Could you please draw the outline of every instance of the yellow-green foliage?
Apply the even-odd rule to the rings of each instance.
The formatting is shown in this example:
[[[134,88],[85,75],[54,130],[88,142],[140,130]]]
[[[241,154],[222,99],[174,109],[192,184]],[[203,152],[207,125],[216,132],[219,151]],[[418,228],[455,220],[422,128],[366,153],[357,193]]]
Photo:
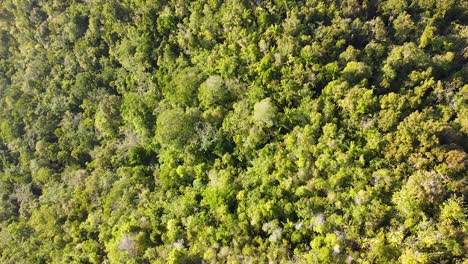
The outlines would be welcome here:
[[[0,0],[0,263],[378,263],[465,263],[467,258],[467,170],[468,160],[467,7],[466,1],[448,0],[192,0],[149,1],[137,0],[94,0],[78,1],[46,0]]]

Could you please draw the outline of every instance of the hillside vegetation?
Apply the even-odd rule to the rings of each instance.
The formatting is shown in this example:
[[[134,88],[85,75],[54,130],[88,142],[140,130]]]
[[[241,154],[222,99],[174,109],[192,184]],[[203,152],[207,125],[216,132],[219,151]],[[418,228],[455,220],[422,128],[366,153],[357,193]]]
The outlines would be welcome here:
[[[464,0],[307,0],[194,0],[1,0],[0,5],[0,263],[409,263],[467,263],[468,144],[468,2]]]

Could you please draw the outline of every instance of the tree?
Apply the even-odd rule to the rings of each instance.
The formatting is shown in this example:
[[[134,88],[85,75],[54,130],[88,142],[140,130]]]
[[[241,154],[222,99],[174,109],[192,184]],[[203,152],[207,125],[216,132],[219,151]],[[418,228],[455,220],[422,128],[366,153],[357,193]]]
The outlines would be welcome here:
[[[0,0],[0,263],[399,263],[466,263],[466,184],[468,116],[466,1],[435,0],[348,0],[268,1],[220,0],[194,1],[97,0],[75,1]]]
[[[200,113],[194,109],[188,109],[185,111],[179,107],[174,109],[169,109],[165,110],[159,114],[156,123],[155,141],[164,146],[168,146],[173,145],[177,147],[182,147],[187,145],[192,137],[195,135],[195,127],[198,122]]]
[[[416,29],[413,21],[411,18],[411,15],[405,12],[399,14],[397,18],[393,21],[393,27],[395,31],[394,37],[399,42],[397,43],[402,43],[410,39],[412,39],[413,33]]]
[[[371,73],[371,68],[368,66],[363,62],[360,62],[352,61],[347,63],[345,67],[341,72],[344,78],[350,82],[354,82],[359,81],[365,78],[369,78],[371,76],[372,72]]]
[[[114,138],[117,134],[119,132],[118,129],[121,125],[120,116],[120,109],[119,109],[121,102],[120,98],[118,96],[114,96],[110,95],[112,96],[107,96],[103,98],[99,104],[98,109],[95,116],[95,126],[96,128],[104,138]]]
[[[133,128],[143,140],[151,136],[152,134],[151,130],[153,126],[154,118],[152,113],[149,108],[144,99],[136,94],[132,93],[128,93],[123,99],[120,110],[122,118],[125,124]]]
[[[229,95],[230,93],[229,88],[225,86],[224,82],[220,76],[210,76],[199,88],[198,98],[202,107],[207,108],[218,105],[223,105],[227,103],[229,99]]]
[[[270,127],[274,125],[277,111],[270,98],[266,98],[259,102],[258,102],[254,105],[253,118],[254,121],[263,126]]]
[[[201,83],[203,82],[204,76],[202,72],[195,68],[188,67],[178,71],[173,77],[172,81],[167,84],[163,89],[163,93],[165,97],[173,106],[186,107],[194,106],[196,102],[197,96],[197,92]]]

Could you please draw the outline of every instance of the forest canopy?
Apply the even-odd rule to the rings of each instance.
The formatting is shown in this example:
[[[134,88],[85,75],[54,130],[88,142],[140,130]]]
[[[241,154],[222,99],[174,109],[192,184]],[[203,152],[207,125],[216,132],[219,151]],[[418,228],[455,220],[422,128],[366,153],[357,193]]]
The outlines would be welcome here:
[[[0,263],[430,263],[466,263],[468,248],[467,229],[468,167],[468,2],[464,0],[311,0],[303,1],[281,0],[167,0],[0,0]]]

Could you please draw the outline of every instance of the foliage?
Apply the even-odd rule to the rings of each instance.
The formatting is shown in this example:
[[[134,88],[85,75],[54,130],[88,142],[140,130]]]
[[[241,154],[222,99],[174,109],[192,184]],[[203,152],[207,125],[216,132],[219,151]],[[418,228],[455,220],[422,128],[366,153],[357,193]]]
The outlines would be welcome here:
[[[467,177],[468,155],[467,12],[466,1],[395,0],[373,1],[345,0],[272,1],[210,0],[143,1],[139,0],[36,1],[0,0],[0,263],[461,263],[467,262]]]

